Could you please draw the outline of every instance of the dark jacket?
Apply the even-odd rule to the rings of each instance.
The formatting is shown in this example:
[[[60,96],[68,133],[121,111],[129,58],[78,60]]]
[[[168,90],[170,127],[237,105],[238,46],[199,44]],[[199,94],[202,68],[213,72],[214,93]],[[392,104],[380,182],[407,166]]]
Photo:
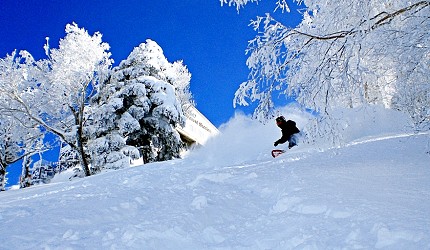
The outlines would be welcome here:
[[[280,144],[284,143],[289,140],[292,135],[300,132],[300,130],[296,127],[296,123],[294,121],[290,120],[287,121],[282,123],[278,126],[281,128],[282,133],[282,137],[274,143],[279,144]]]

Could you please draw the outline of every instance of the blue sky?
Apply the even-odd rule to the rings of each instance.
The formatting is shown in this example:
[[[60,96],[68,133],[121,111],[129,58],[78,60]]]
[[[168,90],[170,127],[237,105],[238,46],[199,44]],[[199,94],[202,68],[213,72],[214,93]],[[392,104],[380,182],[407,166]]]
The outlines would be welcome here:
[[[147,39],[155,40],[163,49],[165,55],[170,62],[182,60],[192,74],[191,89],[199,110],[217,127],[226,122],[235,114],[232,102],[234,94],[240,83],[247,80],[248,72],[245,51],[248,40],[252,39],[256,33],[249,25],[251,19],[274,11],[275,0],[263,0],[258,4],[249,4],[238,13],[235,7],[221,6],[219,0],[187,0],[183,1],[165,0],[131,0],[127,1],[99,0],[88,1],[72,0],[63,1],[57,0],[38,1],[34,0],[2,0],[0,6],[0,57],[4,57],[15,49],[28,51],[37,59],[44,58],[45,37],[50,37],[50,47],[58,47],[58,40],[66,35],[64,30],[67,23],[75,22],[86,29],[92,34],[97,31],[103,33],[103,41],[110,44],[112,56],[116,64],[127,57],[134,48]],[[300,21],[299,11],[294,10],[290,13],[284,15],[279,11],[274,14],[286,24],[294,26]],[[251,113],[252,109],[239,107],[244,113]]]

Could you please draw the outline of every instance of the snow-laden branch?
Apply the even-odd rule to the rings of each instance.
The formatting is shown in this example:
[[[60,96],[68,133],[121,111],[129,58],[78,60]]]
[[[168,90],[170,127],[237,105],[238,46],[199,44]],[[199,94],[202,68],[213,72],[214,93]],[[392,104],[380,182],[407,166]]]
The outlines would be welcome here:
[[[257,3],[262,0],[219,0],[222,7],[224,4],[228,4],[228,6],[236,6],[237,11],[239,12],[240,8],[242,8],[249,3]],[[289,5],[288,5],[286,0],[277,0],[276,3],[274,10],[275,11],[279,9],[283,12],[290,12],[290,10]],[[299,3],[303,1],[304,0],[292,0],[295,2]]]
[[[225,5],[223,4],[228,4],[228,6],[236,6],[237,11],[239,11],[239,9],[244,7],[246,4],[254,2],[258,3],[261,0],[220,0],[221,6]]]
[[[248,57],[247,64],[250,70],[248,81],[241,84],[235,95],[234,104],[247,105],[248,101],[259,103],[254,116],[261,117],[270,117],[270,112],[273,112],[272,103],[267,100],[267,96],[291,96],[307,108],[328,113],[331,108],[338,106],[352,107],[369,103],[376,103],[398,109],[421,113],[419,117],[428,116],[428,110],[422,110],[417,107],[429,101],[429,82],[428,66],[430,58],[428,43],[430,36],[427,30],[429,26],[430,1],[415,1],[411,3],[395,2],[381,2],[373,0],[355,1],[319,2],[305,1],[309,6],[300,25],[294,28],[287,27],[275,20],[268,14],[255,20],[251,24],[258,33],[249,43],[247,51]],[[409,95],[416,96],[410,100],[421,100],[417,102],[406,104],[404,98]],[[410,86],[420,86],[420,92]],[[405,106],[415,106],[411,110]]]

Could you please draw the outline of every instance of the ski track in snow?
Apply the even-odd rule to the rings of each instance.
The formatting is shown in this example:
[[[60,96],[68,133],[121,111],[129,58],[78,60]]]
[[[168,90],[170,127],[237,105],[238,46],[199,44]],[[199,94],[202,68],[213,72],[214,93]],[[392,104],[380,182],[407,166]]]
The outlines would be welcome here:
[[[342,148],[327,150],[323,152],[297,147],[274,159],[268,154],[257,161],[217,168],[204,166],[182,160],[153,164],[106,173],[66,183],[57,183],[0,193],[0,230],[2,237],[0,249],[430,249],[430,168],[430,156],[420,150],[429,138],[423,135],[398,134],[355,141]]]
[[[367,138],[363,138],[358,140],[356,140],[344,146],[347,146],[345,147],[352,146],[353,146],[365,143],[373,142],[391,139],[403,138],[415,136],[424,135],[429,135],[429,133],[427,132],[422,132],[418,133],[409,133],[395,134],[391,134],[383,136],[371,136]]]

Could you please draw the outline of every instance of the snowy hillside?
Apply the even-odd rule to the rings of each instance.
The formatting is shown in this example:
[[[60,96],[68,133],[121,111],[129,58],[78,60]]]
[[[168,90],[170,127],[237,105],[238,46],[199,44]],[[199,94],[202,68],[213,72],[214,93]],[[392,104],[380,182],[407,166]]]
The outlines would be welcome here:
[[[147,165],[105,173],[78,180],[62,182],[60,177],[53,183],[21,190],[12,190],[0,193],[0,249],[364,249],[430,249],[430,173],[429,134],[414,134],[400,130],[394,131],[392,126],[385,129],[371,129],[373,133],[354,134],[354,139],[344,146],[334,149],[315,149],[303,144],[274,159],[270,155],[273,143],[281,134],[273,124],[262,125],[240,116],[221,128],[223,134],[201,149],[189,154],[185,159]],[[306,120],[302,117],[293,115],[300,125]],[[386,124],[399,124],[390,120]]]

